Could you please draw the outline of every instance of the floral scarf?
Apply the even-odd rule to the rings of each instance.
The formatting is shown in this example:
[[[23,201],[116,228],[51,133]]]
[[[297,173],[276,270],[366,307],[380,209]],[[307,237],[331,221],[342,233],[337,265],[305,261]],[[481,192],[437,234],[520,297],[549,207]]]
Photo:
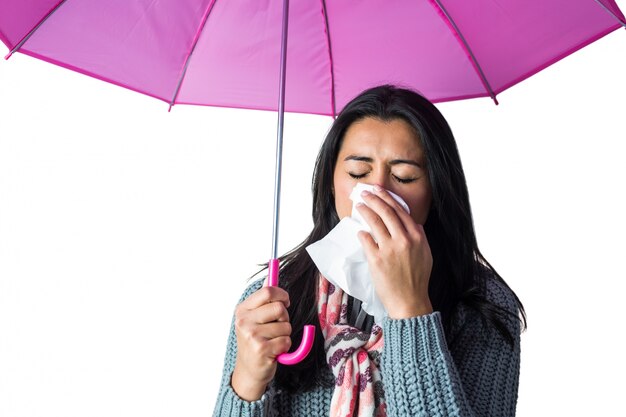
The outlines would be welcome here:
[[[370,334],[348,325],[348,295],[320,275],[318,295],[318,313],[322,331],[325,341],[326,358],[335,377],[335,388],[331,402],[330,417],[386,417],[386,407],[382,382],[378,367],[384,343],[381,327],[374,323]]]

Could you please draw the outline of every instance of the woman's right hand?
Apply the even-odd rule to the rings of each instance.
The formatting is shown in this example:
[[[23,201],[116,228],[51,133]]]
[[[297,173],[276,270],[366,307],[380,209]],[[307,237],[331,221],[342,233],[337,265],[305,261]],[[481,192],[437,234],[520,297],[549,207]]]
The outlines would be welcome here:
[[[259,400],[276,373],[277,365],[276,357],[288,351],[291,345],[290,335],[292,331],[287,310],[290,302],[288,292],[278,287],[266,287],[259,289],[238,305],[235,311],[235,330],[237,341],[237,357],[231,381],[231,386],[240,398],[247,401]]]

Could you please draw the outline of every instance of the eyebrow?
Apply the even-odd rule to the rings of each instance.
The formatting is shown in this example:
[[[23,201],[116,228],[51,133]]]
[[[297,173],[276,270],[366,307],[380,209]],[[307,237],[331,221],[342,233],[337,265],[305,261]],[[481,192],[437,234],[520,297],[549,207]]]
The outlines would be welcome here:
[[[391,161],[390,160],[389,165],[407,164],[422,168],[420,164],[416,161],[412,160],[400,159],[395,159]],[[343,161],[349,161],[349,160],[365,162],[370,163],[374,162],[372,158],[364,156],[352,155],[348,155]]]

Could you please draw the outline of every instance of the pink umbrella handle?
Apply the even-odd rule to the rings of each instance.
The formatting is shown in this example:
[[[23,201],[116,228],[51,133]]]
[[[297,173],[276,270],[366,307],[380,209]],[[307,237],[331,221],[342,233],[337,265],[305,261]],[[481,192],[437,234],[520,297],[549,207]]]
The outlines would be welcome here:
[[[312,348],[315,335],[315,326],[311,325],[305,325],[303,329],[303,335],[301,343],[299,347],[294,352],[281,354],[277,358],[278,362],[284,365],[293,365],[298,363],[304,359],[308,355]]]
[[[312,347],[315,335],[315,326],[311,325],[305,325],[303,331],[303,337],[300,345],[294,352],[281,354],[277,358],[278,362],[285,365],[293,365],[303,360],[309,353]],[[278,286],[279,259],[271,259],[269,262],[268,286]]]

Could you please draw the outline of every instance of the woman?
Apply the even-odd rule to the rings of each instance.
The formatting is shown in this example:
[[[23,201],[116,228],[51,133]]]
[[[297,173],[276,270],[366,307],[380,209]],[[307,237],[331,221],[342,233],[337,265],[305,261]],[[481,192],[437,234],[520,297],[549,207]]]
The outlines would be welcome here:
[[[334,122],[319,153],[313,179],[313,230],[303,243],[282,258],[280,287],[265,287],[260,279],[247,289],[237,307],[228,343],[221,388],[214,416],[256,415],[261,416],[514,416],[519,378],[520,332],[525,323],[524,310],[518,298],[480,253],[476,242],[465,179],[453,135],[444,118],[432,104],[413,91],[383,85],[363,92],[348,104]],[[364,202],[357,209],[371,228],[371,233],[359,232],[377,294],[389,315],[379,323],[364,319],[359,302],[331,284],[318,272],[305,247],[323,238],[344,217],[351,215],[352,203],[348,196],[358,181],[376,186],[372,193],[363,193]],[[304,361],[294,366],[277,365],[275,357],[291,348],[291,337],[298,344],[304,324],[316,324],[317,332],[313,350]],[[398,194],[410,207],[410,215],[387,192]]]

